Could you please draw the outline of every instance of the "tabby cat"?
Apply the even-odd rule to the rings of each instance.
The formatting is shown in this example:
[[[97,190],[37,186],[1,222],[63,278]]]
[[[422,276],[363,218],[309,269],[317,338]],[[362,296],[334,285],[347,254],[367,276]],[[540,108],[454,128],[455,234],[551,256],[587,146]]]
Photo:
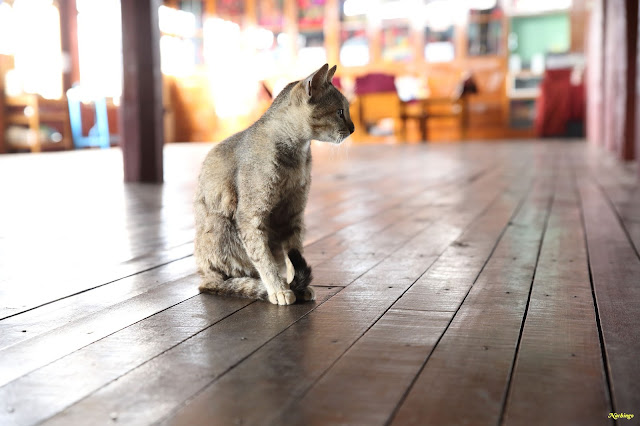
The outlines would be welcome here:
[[[312,271],[303,257],[304,212],[310,187],[311,152],[310,143],[312,139],[339,144],[355,130],[350,117],[348,101],[331,83],[337,66],[330,68],[326,64],[303,80],[290,83],[280,92],[264,115],[250,127],[226,139],[211,150],[204,161],[199,178],[194,202],[196,227],[195,257],[202,280],[200,290],[217,294],[232,295],[267,300],[274,304],[289,305],[298,300],[312,300],[316,297],[310,285]]]

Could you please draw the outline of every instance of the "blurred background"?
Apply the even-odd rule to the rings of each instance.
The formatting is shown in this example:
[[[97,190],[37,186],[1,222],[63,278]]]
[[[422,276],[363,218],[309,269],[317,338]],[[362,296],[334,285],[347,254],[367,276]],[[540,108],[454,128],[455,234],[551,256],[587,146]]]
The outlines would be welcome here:
[[[262,114],[286,83],[303,77],[326,62],[339,65],[334,84],[348,96],[357,131],[352,140],[363,143],[382,143],[584,136],[586,109],[585,70],[590,37],[595,41],[599,72],[593,72],[594,84],[602,86],[604,1],[546,0],[164,0],[157,9],[160,32],[164,142],[217,141],[245,127]],[[0,4],[0,152],[25,152],[119,145],[119,110],[122,91],[122,32],[120,0],[4,0]]]

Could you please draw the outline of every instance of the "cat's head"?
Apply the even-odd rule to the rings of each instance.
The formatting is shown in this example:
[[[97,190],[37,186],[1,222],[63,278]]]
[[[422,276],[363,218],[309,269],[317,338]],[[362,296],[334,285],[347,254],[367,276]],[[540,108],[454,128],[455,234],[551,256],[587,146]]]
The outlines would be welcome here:
[[[330,70],[326,63],[315,72],[299,82],[296,88],[300,101],[306,104],[310,110],[309,116],[312,139],[339,144],[354,132],[354,125],[351,119],[348,102],[344,95],[332,85],[332,79],[337,68],[335,64]]]

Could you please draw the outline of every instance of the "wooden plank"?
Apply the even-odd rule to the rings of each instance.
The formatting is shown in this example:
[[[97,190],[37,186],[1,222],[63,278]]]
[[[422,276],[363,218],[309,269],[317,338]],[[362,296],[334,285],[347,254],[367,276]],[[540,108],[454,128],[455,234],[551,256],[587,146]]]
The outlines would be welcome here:
[[[637,379],[640,368],[640,359],[637,355],[640,351],[640,287],[637,282],[640,275],[640,260],[616,216],[598,188],[588,179],[580,178],[578,184],[584,221],[593,289],[595,294],[606,358],[613,409],[617,412],[633,412],[634,407],[640,406],[640,383]]]
[[[405,309],[455,312],[458,308],[495,246],[497,239],[516,210],[517,203],[523,199],[518,191],[500,198],[491,215],[484,215],[474,232],[467,232],[444,252],[437,263],[408,290],[393,307],[397,309]]]
[[[397,310],[392,308],[384,314],[366,334],[355,343],[308,392],[275,421],[274,424],[301,425],[323,425],[332,424],[353,425],[357,424],[368,425],[384,424],[422,364],[426,355],[430,353],[450,321],[451,312],[439,312]]]
[[[561,418],[575,424],[586,425],[600,425],[605,423],[611,410],[596,320],[581,215],[573,178],[570,169],[559,177],[558,187],[541,250],[534,281],[529,305],[504,413],[504,425],[554,424]]]
[[[605,161],[601,158],[589,158],[589,171],[588,175],[594,179],[605,194],[606,199],[610,202],[618,216],[621,223],[628,234],[637,252],[640,252],[640,186],[635,171],[628,168],[620,167],[619,163],[610,159],[604,159],[610,161]]]
[[[132,298],[125,302],[101,311],[86,318],[82,318],[60,329],[56,329],[0,351],[0,387],[32,371],[132,324],[198,294],[197,281],[197,275],[193,274],[175,282],[169,283]]]
[[[438,256],[424,257],[418,261],[412,258],[403,259],[403,246],[397,252],[366,273],[315,311],[274,339],[226,375],[215,381],[164,422],[171,424],[205,424],[213,418],[222,425],[237,422],[244,424],[266,424],[289,412],[288,405],[318,379],[406,290],[429,266]],[[463,216],[469,225],[479,214],[488,215],[494,213],[492,209],[484,210],[496,199],[489,187],[479,194],[477,203],[459,202],[466,208],[453,210],[441,226],[435,223],[413,238],[428,239],[430,246],[427,250],[441,252],[460,235],[461,230],[452,231],[447,222],[451,216]],[[248,380],[253,384],[247,387]]]
[[[216,298],[200,295],[186,300],[71,353],[0,388],[0,398],[8,409],[0,410],[0,424],[34,424],[51,416],[106,384],[175,346],[206,328],[250,304],[252,300]],[[27,394],[31,396],[27,399],[23,396]]]
[[[520,204],[520,198],[515,194],[526,190],[526,185],[516,185],[517,191],[503,193],[479,219],[456,240],[468,241],[474,236],[480,234],[489,242],[483,251],[476,245],[472,253],[460,250],[459,244],[450,245],[431,267],[393,306],[382,318],[335,363],[302,398],[292,403],[274,423],[301,424],[384,424],[393,411],[450,321],[454,313],[445,311],[427,311],[396,309],[406,303],[404,297],[420,282],[434,270],[443,271],[441,265],[464,264],[470,258],[477,260],[474,269],[470,266],[464,269],[468,274],[466,283],[460,278],[460,285],[468,289],[483,267],[502,231]],[[415,239],[392,258],[397,260],[412,252],[414,262],[422,256],[428,243],[427,239]],[[446,225],[454,225],[449,234],[456,235],[455,226],[465,226],[457,221],[463,218],[449,218]],[[417,246],[422,246],[422,251],[414,252],[413,242]],[[424,233],[425,238],[433,239],[432,233]],[[332,388],[344,390],[338,393],[332,392]],[[456,282],[449,282],[452,289],[456,287]],[[455,298],[457,293],[453,291],[448,295]],[[423,327],[419,333],[414,327]]]
[[[397,234],[396,238],[401,237],[405,237],[405,238],[409,236],[411,231],[412,232],[416,230],[410,224],[402,223],[401,228],[405,230],[401,233],[397,233],[400,231],[400,227],[396,226],[392,233]],[[483,183],[483,179],[473,180],[472,183],[473,185],[469,188],[465,190],[471,192],[475,191],[474,185],[479,185]],[[412,208],[412,210],[416,210],[420,208],[420,205],[417,205]],[[388,243],[388,238],[383,241]],[[499,188],[498,188],[493,191],[499,191]],[[493,182],[488,182],[491,183]],[[34,372],[37,373],[39,372]]]
[[[510,223],[476,281],[465,285],[471,289],[456,312],[450,325],[414,382],[393,418],[392,424],[402,425],[417,424],[451,424],[453,412],[456,424],[497,424],[500,417],[510,372],[541,243],[553,193],[553,177],[544,175],[538,179],[523,206]],[[460,301],[457,295],[451,297],[454,303]],[[430,304],[425,309],[433,309]]]
[[[159,46],[160,34],[157,9],[162,5],[162,0],[123,0],[121,4],[123,56],[123,86],[120,110],[120,123],[125,181],[159,183],[163,181],[163,154],[164,138],[163,121],[162,78],[160,66],[160,51]]]
[[[195,263],[192,256],[155,269],[128,277],[90,291],[82,293],[0,321],[0,350],[10,346],[62,327],[110,307],[147,292],[152,289],[192,274],[195,269]]]
[[[87,348],[88,354],[67,357],[68,368],[92,370],[92,354],[101,359],[106,356],[106,373],[87,386],[83,382],[77,384],[83,388],[73,396],[61,396],[47,380],[47,372],[40,374],[39,389],[54,401],[50,406],[39,405],[25,407],[30,420],[41,420],[77,401],[90,390],[97,389],[99,384],[106,385],[47,421],[48,425],[79,425],[107,423],[113,420],[123,424],[149,424],[158,420],[172,409],[197,392],[211,380],[227,371],[275,336],[319,306],[339,289],[317,288],[318,300],[313,303],[295,304],[286,309],[261,302],[252,303],[243,299],[218,298],[206,295],[198,296],[196,303],[200,312],[196,327],[182,330],[184,322],[192,321],[183,309],[175,309],[172,330],[183,338],[188,334],[194,335],[180,344],[170,347],[153,358],[146,354],[144,362],[133,359],[140,366],[114,381],[109,380],[129,371],[130,367],[123,368],[120,357],[109,358],[110,349],[122,347],[118,340],[97,344]],[[125,329],[123,333],[136,339],[144,338],[143,350],[159,351],[167,342],[155,344],[144,329],[156,326],[162,333],[167,321],[158,314],[150,319],[138,330]],[[215,312],[228,309],[232,300],[236,304],[252,304],[212,325]]]
[[[86,266],[68,270],[65,277],[55,277],[54,283],[51,282],[50,270],[37,269],[21,277],[12,277],[11,285],[0,291],[0,299],[2,303],[0,307],[0,320],[35,308],[54,301],[134,275],[192,255],[192,245],[183,245],[167,251],[159,251],[137,259],[114,266],[104,266],[98,269],[93,267]],[[47,283],[51,285],[38,285],[38,292],[34,292],[31,282]],[[58,282],[63,282],[63,286],[54,285]]]
[[[24,315],[14,316],[8,321],[0,323],[0,329],[6,332],[0,340],[0,347],[7,346],[30,338],[58,327],[66,322],[85,316],[104,308],[107,300],[103,297],[112,293],[112,287],[120,287],[128,285],[132,281],[139,281],[146,282],[156,277],[161,281],[170,279],[161,273],[166,267],[158,271],[152,271],[118,281],[96,292],[92,291],[78,295],[70,300],[62,300],[35,311],[31,311]],[[383,210],[378,211],[367,219],[342,229],[340,241],[345,243],[341,248],[342,252],[348,247],[347,242],[362,241],[378,231],[381,225],[387,226],[401,220],[409,214],[427,206],[415,204],[411,209],[402,209],[403,216],[399,216]],[[450,192],[446,188],[423,192],[422,197],[415,197],[414,202],[422,198],[426,201],[439,200],[439,204],[446,204],[446,193]],[[156,199],[144,193],[138,194],[136,190],[135,195],[137,199],[147,202],[155,203]],[[307,249],[306,256],[313,262],[316,245]],[[322,283],[324,276],[322,269],[316,269],[316,283]],[[59,310],[65,306],[73,308],[74,316],[70,316]],[[331,257],[339,253],[334,250],[327,250],[326,244],[321,251]],[[364,271],[364,269],[350,279],[342,275],[343,281],[349,282]],[[482,178],[477,178],[471,181],[474,186],[482,183]],[[88,301],[88,305],[81,303],[82,299]],[[180,264],[193,261],[186,259]],[[374,216],[384,215],[382,219]],[[171,279],[179,278],[173,274]],[[154,245],[151,239],[150,248]],[[438,214],[434,210],[431,215]],[[468,191],[474,191],[473,186]],[[327,242],[327,237],[321,241]],[[190,246],[184,248],[190,251]],[[175,271],[175,267],[169,269]],[[336,285],[329,282],[328,285]],[[330,236],[329,239],[336,240]],[[359,241],[356,236],[360,237]]]

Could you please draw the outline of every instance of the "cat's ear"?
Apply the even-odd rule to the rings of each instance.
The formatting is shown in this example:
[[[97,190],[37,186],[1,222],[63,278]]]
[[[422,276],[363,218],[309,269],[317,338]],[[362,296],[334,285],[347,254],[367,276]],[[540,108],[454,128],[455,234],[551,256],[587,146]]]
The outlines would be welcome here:
[[[331,84],[332,82],[332,80],[337,68],[337,65],[334,65],[333,67],[329,69],[326,79],[327,83]]]
[[[321,91],[327,80],[328,64],[324,64],[323,66],[303,80],[303,85],[306,93],[309,98]]]

